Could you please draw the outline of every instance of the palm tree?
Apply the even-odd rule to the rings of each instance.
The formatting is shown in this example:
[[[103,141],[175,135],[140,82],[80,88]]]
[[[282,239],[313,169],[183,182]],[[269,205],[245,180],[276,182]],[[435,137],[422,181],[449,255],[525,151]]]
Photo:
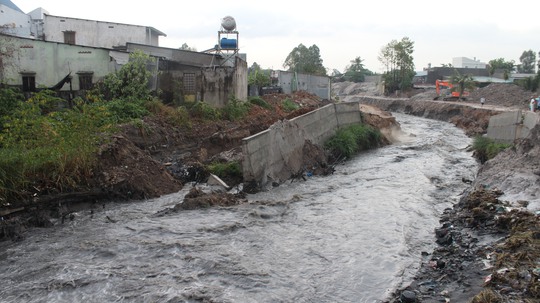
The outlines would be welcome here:
[[[462,97],[466,89],[468,90],[472,90],[475,86],[474,80],[472,76],[469,74],[463,74],[465,75],[460,74],[456,69],[455,72],[451,79],[451,83],[456,87],[459,93],[459,99],[462,99]]]

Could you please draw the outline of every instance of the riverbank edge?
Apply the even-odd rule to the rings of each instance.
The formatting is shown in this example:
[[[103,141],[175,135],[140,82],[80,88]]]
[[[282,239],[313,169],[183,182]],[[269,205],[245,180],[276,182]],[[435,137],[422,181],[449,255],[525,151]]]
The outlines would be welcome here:
[[[440,227],[434,230],[434,241],[437,245],[433,252],[422,252],[419,270],[410,281],[406,281],[389,295],[383,303],[448,302],[527,302],[526,300],[540,298],[540,278],[537,270],[518,260],[524,251],[538,251],[540,247],[540,226],[538,216],[526,209],[526,200],[519,208],[497,198],[505,193],[496,189],[488,190],[474,180],[468,190],[463,193],[458,203],[445,210],[439,219]],[[393,99],[374,97],[353,98],[353,100],[391,112],[397,112],[451,123],[460,128],[470,137],[485,133],[491,116],[501,113],[499,109],[478,108],[465,104],[403,99]],[[513,225],[507,222],[520,222],[520,227],[533,232],[532,236],[515,248],[511,242],[517,223]],[[510,268],[504,267],[495,257],[504,256],[511,260],[516,260]],[[477,171],[477,180],[483,170],[481,165]],[[521,144],[531,144],[530,140],[524,139]],[[537,265],[539,256],[532,254]],[[476,121],[471,123],[470,117],[474,117]],[[533,218],[527,221],[522,218]]]

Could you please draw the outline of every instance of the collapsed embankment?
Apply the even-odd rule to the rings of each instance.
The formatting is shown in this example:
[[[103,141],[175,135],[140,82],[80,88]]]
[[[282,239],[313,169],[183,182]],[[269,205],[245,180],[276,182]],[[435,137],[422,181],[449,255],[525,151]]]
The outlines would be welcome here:
[[[345,100],[349,102],[355,101],[360,103],[378,107],[385,111],[402,113],[436,120],[449,122],[464,130],[467,135],[472,136],[485,133],[488,126],[490,117],[498,114],[502,112],[501,110],[486,107],[478,108],[466,103],[434,101],[428,100],[415,100],[407,98],[391,98],[360,96],[347,96]]]

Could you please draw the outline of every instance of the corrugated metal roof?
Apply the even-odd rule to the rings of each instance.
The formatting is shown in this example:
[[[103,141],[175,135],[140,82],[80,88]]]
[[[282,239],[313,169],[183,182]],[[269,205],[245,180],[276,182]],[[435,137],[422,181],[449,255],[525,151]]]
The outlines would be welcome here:
[[[512,79],[506,80],[498,78],[492,77],[478,76],[474,76],[473,78],[475,82],[490,83],[488,82],[495,83],[512,83],[513,81]]]
[[[24,12],[12,2],[9,0],[0,0],[0,5],[3,5],[8,7],[12,9],[20,12],[24,14]]]

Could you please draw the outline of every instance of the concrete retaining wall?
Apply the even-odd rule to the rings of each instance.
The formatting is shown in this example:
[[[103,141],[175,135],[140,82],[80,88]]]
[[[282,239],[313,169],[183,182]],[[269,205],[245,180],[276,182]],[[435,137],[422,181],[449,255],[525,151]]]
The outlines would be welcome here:
[[[267,130],[243,139],[242,147],[244,156],[243,165],[244,182],[254,181],[264,186],[272,182],[282,182],[302,171],[303,155],[302,151],[305,143],[308,140],[317,145],[322,145],[328,139],[335,134],[340,127],[361,123],[362,119],[359,102],[330,104],[321,108],[290,120],[278,121]]]
[[[518,111],[508,112],[497,115],[490,118],[487,133],[487,137],[501,142],[511,143],[516,139],[525,138],[529,136],[531,129],[535,127],[539,122],[539,115],[532,112],[523,112],[519,109]]]

